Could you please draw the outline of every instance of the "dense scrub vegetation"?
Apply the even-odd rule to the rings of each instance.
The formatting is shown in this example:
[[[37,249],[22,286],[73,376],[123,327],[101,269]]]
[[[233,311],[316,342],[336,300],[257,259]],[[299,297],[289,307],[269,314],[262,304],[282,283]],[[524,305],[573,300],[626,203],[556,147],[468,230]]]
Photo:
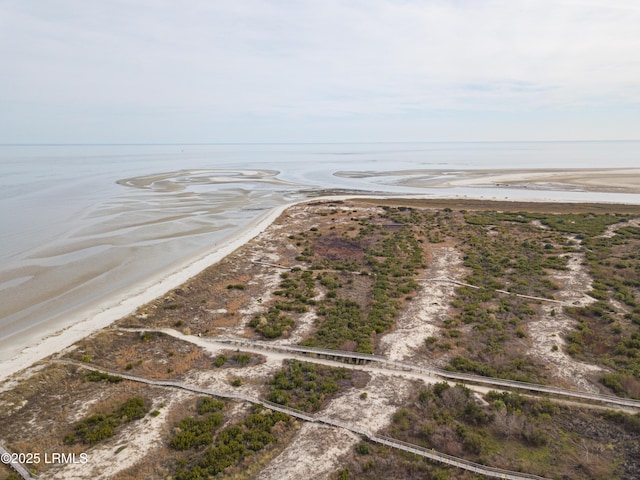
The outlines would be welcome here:
[[[74,427],[73,432],[67,434],[64,439],[65,444],[73,444],[79,442],[92,445],[112,436],[118,427],[129,422],[143,418],[149,410],[143,398],[139,397],[132,397],[126,401],[114,410],[106,413],[97,413],[92,415],[77,423]]]
[[[635,456],[640,435],[638,428],[640,417],[619,413],[597,413],[560,406],[545,400],[541,401],[526,398],[515,393],[489,392],[481,401],[462,385],[451,386],[445,382],[432,385],[420,391],[405,408],[397,410],[387,435],[412,443],[484,464],[531,473],[551,478],[582,479],[609,479],[627,476],[640,466]],[[625,450],[628,458],[622,457]]]
[[[343,368],[335,368],[294,360],[286,362],[285,367],[275,373],[273,379],[269,382],[270,388],[269,401],[307,412],[315,412],[321,409],[332,395],[344,389],[354,386],[356,380],[354,376],[363,376],[363,374],[349,371]]]
[[[123,379],[122,377],[114,375],[109,374],[105,372],[94,371],[90,371],[86,376],[87,381],[97,382],[104,381],[110,383],[120,383]]]
[[[629,222],[629,215],[557,214],[514,212],[451,212],[436,213],[435,236],[455,241],[464,254],[464,265],[471,271],[463,281],[480,288],[464,287],[457,288],[451,317],[444,321],[445,335],[428,339],[426,347],[431,356],[448,355],[450,369],[503,378],[544,383],[547,375],[541,363],[527,356],[528,342],[527,323],[540,315],[540,302],[533,299],[507,295],[501,292],[553,299],[559,287],[552,277],[554,271],[566,270],[566,254],[583,251],[594,279],[592,295],[598,302],[585,307],[567,308],[566,312],[578,320],[576,331],[568,336],[569,353],[615,368],[619,373],[604,376],[600,382],[617,392],[633,396],[640,395],[638,368],[640,333],[637,327],[640,310],[637,305],[640,268],[638,264],[638,228],[628,226],[621,228],[610,239],[602,236],[609,226]]]
[[[222,353],[215,357],[213,364],[217,368],[243,368],[252,365],[258,364],[264,361],[263,357],[259,355],[247,353],[239,353],[241,352],[234,353],[226,352],[229,354]]]
[[[278,442],[278,437],[293,426],[291,418],[284,414],[263,409],[261,406],[254,406],[250,414],[242,420],[233,422],[221,429],[224,419],[223,413],[225,402],[203,397],[197,403],[198,416],[184,418],[178,423],[169,442],[171,448],[183,452],[183,456],[178,459],[174,479],[179,480],[191,480],[212,478],[234,467],[243,470],[256,461],[256,455]]]
[[[577,213],[558,214],[518,212],[431,210],[402,207],[383,207],[383,214],[352,217],[350,226],[337,228],[330,221],[288,238],[298,250],[297,260],[300,266],[282,274],[276,300],[265,313],[253,319],[250,325],[267,338],[288,336],[298,315],[311,311],[317,315],[317,328],[303,345],[373,353],[377,336],[392,329],[397,314],[418,288],[417,280],[425,265],[425,246],[448,242],[460,250],[469,273],[462,281],[475,287],[462,286],[457,289],[450,316],[443,321],[444,333],[426,340],[425,351],[430,358],[444,357],[452,370],[545,384],[549,373],[540,360],[530,357],[528,324],[541,316],[541,301],[516,295],[554,299],[560,287],[553,275],[567,269],[567,255],[584,254],[594,280],[591,295],[599,301],[586,307],[569,308],[564,311],[577,320],[577,329],[567,337],[569,353],[615,370],[601,378],[601,383],[617,394],[640,397],[640,254],[639,228],[628,225],[619,228],[612,237],[601,236],[612,224],[618,227],[631,219],[632,215]]]
[[[440,464],[430,462],[422,457],[381,445],[363,441],[356,448],[354,457],[335,472],[329,479],[334,480],[368,480],[391,479],[416,480],[477,480],[488,478],[480,475]]]
[[[251,321],[249,325],[268,339],[288,334],[295,322],[295,315],[304,313],[312,309],[317,315],[317,330],[303,343],[309,346],[352,350],[368,353],[374,352],[376,336],[391,329],[397,314],[407,297],[418,288],[415,278],[425,266],[423,249],[417,228],[408,221],[414,213],[414,209],[406,209],[393,220],[385,216],[355,217],[351,219],[352,225],[340,234],[325,226],[291,236],[291,240],[299,251],[296,261],[301,262],[301,266],[283,274],[279,288],[275,293],[279,298],[268,310]]]
[[[444,332],[443,336],[427,338],[426,349],[431,357],[448,356],[450,369],[488,376],[500,377],[523,381],[544,382],[546,373],[540,363],[527,355],[527,323],[538,314],[540,301],[515,295],[523,295],[552,299],[559,286],[550,278],[553,272],[567,269],[565,254],[574,250],[574,246],[563,234],[530,224],[534,219],[544,224],[546,215],[511,212],[465,212],[443,211],[424,215],[423,224],[430,228],[432,238],[453,242],[462,253],[464,265],[470,272],[462,281],[473,286],[462,286],[457,289],[450,317],[443,321]]]
[[[577,320],[577,329],[568,336],[569,346],[568,352],[579,358],[606,366],[616,373],[602,375],[600,382],[617,394],[640,399],[640,228],[629,226],[620,227],[612,236],[584,236],[582,243],[593,284],[590,295],[599,301],[587,306],[567,309],[567,313]]]

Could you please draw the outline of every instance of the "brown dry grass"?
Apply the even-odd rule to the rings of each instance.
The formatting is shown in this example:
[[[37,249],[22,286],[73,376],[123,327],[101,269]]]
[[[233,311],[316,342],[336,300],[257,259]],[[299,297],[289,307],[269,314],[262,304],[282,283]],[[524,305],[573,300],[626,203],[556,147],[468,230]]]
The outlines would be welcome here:
[[[0,394],[0,401],[14,402],[19,399],[26,402],[23,407],[17,410],[0,412],[0,424],[2,424],[2,440],[10,450],[17,453],[39,453],[43,455],[50,452],[79,453],[87,450],[87,446],[80,444],[68,445],[63,442],[64,436],[72,431],[76,421],[98,412],[107,412],[116,408],[127,399],[137,395],[146,398],[149,403],[158,389],[126,381],[116,384],[86,381],[86,371],[74,366],[57,363],[53,363],[23,382],[13,390]],[[50,466],[43,463],[34,466],[38,472],[46,471]]]
[[[300,264],[294,259],[300,252],[285,238],[305,232],[310,239],[319,238],[313,246],[317,255],[358,256],[360,252],[347,240],[341,238],[344,232],[351,238],[358,234],[357,218],[367,218],[377,205],[404,205],[430,208],[546,212],[640,213],[640,206],[530,203],[459,200],[407,200],[403,199],[322,203],[314,205],[300,205],[286,211],[272,228],[234,253],[163,297],[139,308],[136,314],[120,320],[119,325],[146,327],[156,326],[188,329],[193,333],[211,334],[221,329],[242,325],[246,310],[267,293],[267,274],[280,273],[272,268],[252,263],[253,259],[290,266]],[[12,451],[59,451],[69,453],[80,447],[63,446],[62,440],[82,408],[82,417],[116,406],[126,398],[137,395],[150,399],[160,390],[130,382],[115,384],[84,382],[84,372],[73,366],[52,363],[12,390],[0,394],[0,422],[3,440]],[[156,333],[144,341],[138,333],[105,330],[82,341],[70,356],[79,360],[87,354],[96,365],[151,378],[174,378],[193,370],[210,369],[214,360],[193,345]],[[168,478],[175,455],[167,446],[153,450],[133,468],[119,474],[114,478]],[[196,399],[192,396],[188,401],[176,402],[171,408],[166,426],[166,439],[180,419],[193,414]],[[371,278],[346,275],[344,280],[354,280],[344,292],[357,301],[369,290]],[[275,449],[260,457],[258,464],[263,465],[287,445],[291,438],[288,433]],[[428,263],[439,247],[454,245],[450,237],[445,243],[429,245],[425,240],[425,253]],[[576,458],[575,467],[596,474],[597,465],[582,458]],[[245,478],[245,472],[236,469],[229,473],[229,478]],[[318,228],[319,232],[332,238],[314,237],[311,228]],[[245,290],[227,289],[230,284],[243,284]],[[7,471],[6,467],[0,467],[0,477]],[[22,409],[16,406],[26,400]],[[3,408],[12,403],[11,409]]]
[[[71,358],[82,361],[87,355],[93,365],[148,378],[159,379],[176,378],[195,368],[210,368],[213,360],[198,347],[192,344],[178,340],[161,333],[151,333],[143,336],[139,333],[110,330],[105,330],[80,342],[78,348],[70,354]]]

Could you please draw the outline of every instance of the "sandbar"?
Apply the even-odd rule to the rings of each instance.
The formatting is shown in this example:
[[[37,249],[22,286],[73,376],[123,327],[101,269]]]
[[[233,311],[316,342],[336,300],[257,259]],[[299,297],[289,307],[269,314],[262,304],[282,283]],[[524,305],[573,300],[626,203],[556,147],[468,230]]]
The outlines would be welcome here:
[[[160,278],[147,289],[125,299],[115,306],[103,309],[23,350],[16,356],[0,363],[0,382],[44,359],[61,351],[83,338],[134,312],[136,308],[170,291],[239,248],[262,232],[281,215],[283,211],[295,204],[323,200],[330,200],[363,198],[396,199],[425,198],[424,196],[378,195],[372,193],[356,195],[332,195],[310,198],[285,204],[271,210],[256,219],[211,251],[196,259],[170,274]],[[391,183],[416,187],[443,188],[461,186],[488,186],[492,187],[546,189],[555,188],[562,190],[582,189],[586,191],[640,193],[640,169],[568,169],[546,170],[491,170],[441,171],[425,170],[375,172],[335,172],[336,176],[365,178],[371,176],[390,178],[398,177]],[[438,198],[428,197],[443,202],[460,199],[443,195]],[[266,179],[270,178],[270,172],[262,172],[256,176]],[[509,202],[505,200],[498,202],[486,202],[486,208],[495,208],[494,203]],[[149,186],[163,180],[157,177],[149,179]],[[256,175],[256,172],[243,172],[248,175]],[[146,186],[137,185],[140,189]]]
[[[380,177],[384,183],[422,188],[480,187],[503,188],[527,188],[536,190],[553,190],[622,193],[640,194],[640,168],[598,169],[521,169],[498,170],[424,170],[420,169],[379,172],[355,172],[351,171],[335,172],[336,177],[361,178]]]

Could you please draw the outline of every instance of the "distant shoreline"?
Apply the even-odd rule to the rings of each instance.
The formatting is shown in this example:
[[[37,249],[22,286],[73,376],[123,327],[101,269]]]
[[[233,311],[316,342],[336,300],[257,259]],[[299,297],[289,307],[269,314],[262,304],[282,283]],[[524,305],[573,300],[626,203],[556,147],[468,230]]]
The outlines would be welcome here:
[[[580,191],[592,192],[640,194],[640,168],[608,168],[566,169],[515,169],[511,170],[497,169],[467,170],[454,170],[450,169],[426,170],[419,169],[381,172],[336,172],[336,176],[348,178],[391,177],[403,177],[390,183],[397,185],[425,188],[477,187],[502,188],[528,188],[534,190]]]
[[[462,202],[470,208],[481,208],[494,209],[500,205],[517,204],[521,209],[527,205],[540,207],[554,205],[553,211],[559,207],[576,210],[582,205],[595,210],[640,212],[640,205],[599,202],[590,203],[580,202],[561,202],[547,200],[480,199],[462,198],[458,196],[408,195],[395,195],[363,194],[328,195],[308,198],[279,206],[262,215],[240,230],[225,242],[200,257],[190,261],[169,275],[159,279],[151,287],[93,315],[73,325],[47,336],[36,344],[26,347],[17,355],[0,363],[0,382],[46,358],[63,350],[79,340],[107,327],[117,320],[131,313],[140,306],[166,293],[227,256],[264,231],[287,209],[296,204],[331,200],[374,199],[386,202],[425,204],[434,208],[443,208],[447,205],[457,206]],[[524,185],[536,184],[543,181],[581,186],[588,190],[602,188],[602,183],[614,177],[620,182],[624,180],[633,193],[640,193],[640,169],[600,169],[570,170],[549,171],[545,179],[541,171],[531,170],[512,171],[498,170],[472,171],[469,177],[450,181],[441,187],[462,185],[472,186],[482,182],[518,183]],[[421,179],[410,179],[406,182],[419,182]]]

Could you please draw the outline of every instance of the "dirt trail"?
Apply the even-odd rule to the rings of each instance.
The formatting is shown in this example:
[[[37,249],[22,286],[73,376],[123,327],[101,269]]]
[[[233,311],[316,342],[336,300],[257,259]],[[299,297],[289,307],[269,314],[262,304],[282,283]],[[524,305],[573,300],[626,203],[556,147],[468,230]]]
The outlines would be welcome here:
[[[541,305],[541,315],[535,320],[529,323],[528,329],[531,340],[531,354],[541,359],[549,365],[553,376],[557,378],[562,386],[575,387],[590,393],[599,393],[599,388],[588,378],[602,369],[600,367],[575,360],[565,350],[566,345],[564,338],[574,327],[576,321],[564,314],[562,308],[551,305]],[[550,278],[563,287],[556,293],[556,298],[570,305],[579,306],[588,305],[596,300],[586,294],[591,290],[592,280],[584,263],[584,255],[580,253],[570,253],[566,255],[568,271],[556,271]],[[572,238],[575,243],[580,241]]]
[[[449,309],[449,305],[455,293],[456,285],[452,283],[427,281],[422,283],[421,287],[412,300],[396,321],[396,326],[393,331],[383,336],[379,345],[379,353],[393,360],[409,360],[415,355],[416,351],[423,346],[426,338],[430,336],[436,336],[440,329],[441,324]],[[432,248],[432,260],[425,272],[425,278],[449,278],[455,280],[461,280],[463,276],[462,260],[458,252],[453,247],[444,246]]]
[[[615,235],[616,231],[622,228],[630,226],[635,227],[640,227],[640,218],[630,219],[628,222],[622,222],[614,224],[608,226],[604,234],[601,235],[602,238],[611,238]]]

